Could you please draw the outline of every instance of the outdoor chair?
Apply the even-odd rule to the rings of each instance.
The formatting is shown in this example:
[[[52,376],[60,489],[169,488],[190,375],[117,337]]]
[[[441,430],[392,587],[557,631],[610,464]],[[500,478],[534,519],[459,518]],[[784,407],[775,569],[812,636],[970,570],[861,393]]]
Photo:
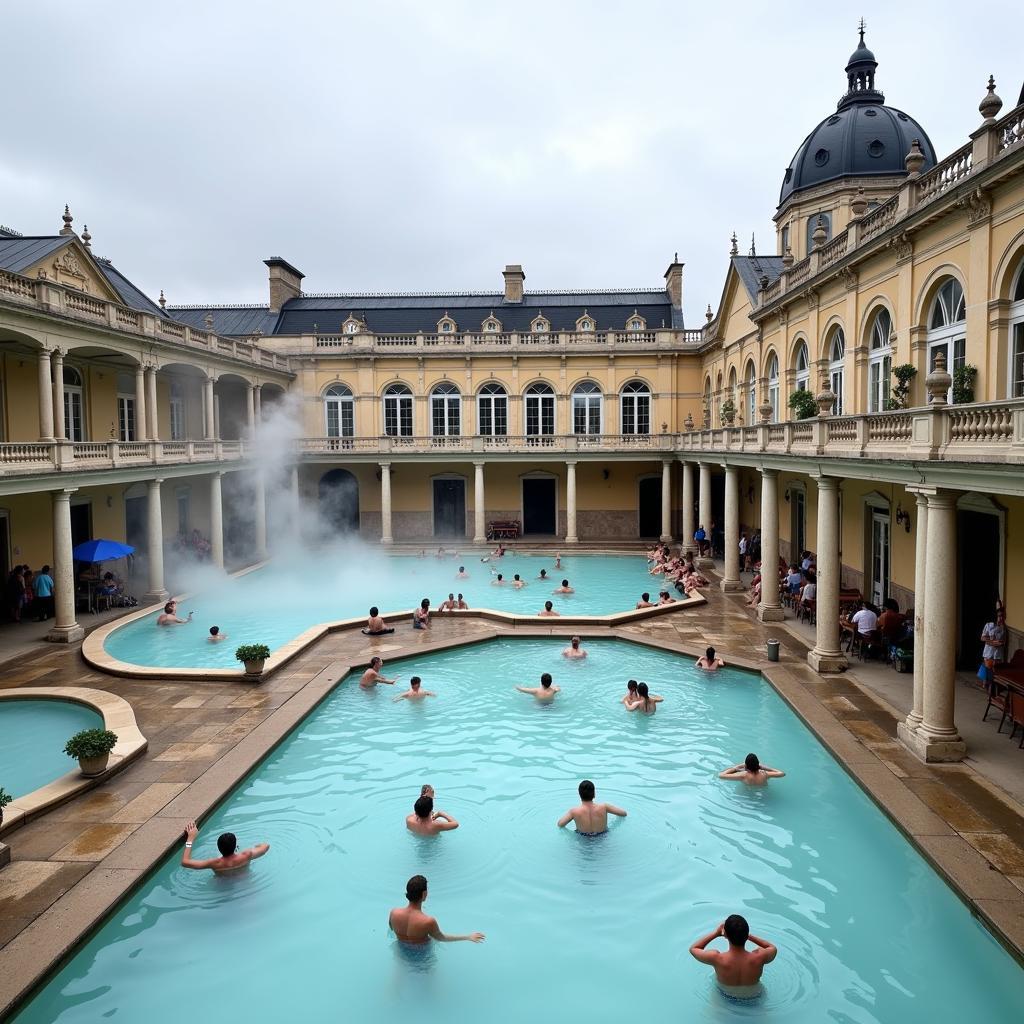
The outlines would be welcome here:
[[[1009,696],[1011,724],[1012,724],[1010,739],[1012,740],[1018,726],[1021,726],[1021,739],[1018,745],[1019,749],[1024,748],[1024,694],[1017,693],[1016,691],[1010,690],[1008,696]]]
[[[987,685],[988,700],[982,721],[986,721],[990,709],[994,707],[1003,713],[996,733],[1000,732],[1010,710],[1010,688],[993,680]]]

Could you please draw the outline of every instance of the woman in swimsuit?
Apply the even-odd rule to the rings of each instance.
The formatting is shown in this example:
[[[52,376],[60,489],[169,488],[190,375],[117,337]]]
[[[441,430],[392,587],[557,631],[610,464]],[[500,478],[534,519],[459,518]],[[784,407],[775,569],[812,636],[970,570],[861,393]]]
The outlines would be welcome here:
[[[621,703],[627,707],[638,699],[637,690],[638,686],[637,681],[632,679],[627,682],[627,693],[621,698]]]
[[[657,705],[664,700],[660,695],[650,695],[648,685],[644,682],[637,683],[637,700],[631,703],[625,704],[630,712],[639,710],[645,714],[655,714]]]

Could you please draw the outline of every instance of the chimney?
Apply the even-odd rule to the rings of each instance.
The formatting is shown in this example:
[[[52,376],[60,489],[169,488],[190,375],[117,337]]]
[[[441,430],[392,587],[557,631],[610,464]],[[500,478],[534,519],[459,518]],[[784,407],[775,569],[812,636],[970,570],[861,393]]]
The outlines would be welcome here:
[[[271,311],[278,312],[286,301],[301,296],[301,281],[305,276],[289,263],[279,257],[274,257],[263,261],[269,269],[269,307]]]
[[[521,265],[507,265],[503,271],[504,283],[504,302],[509,303],[522,303],[524,295],[525,274]]]
[[[682,313],[683,284],[683,272],[684,264],[678,261],[678,253],[676,253],[672,262],[665,273],[666,289],[669,295],[674,311]]]

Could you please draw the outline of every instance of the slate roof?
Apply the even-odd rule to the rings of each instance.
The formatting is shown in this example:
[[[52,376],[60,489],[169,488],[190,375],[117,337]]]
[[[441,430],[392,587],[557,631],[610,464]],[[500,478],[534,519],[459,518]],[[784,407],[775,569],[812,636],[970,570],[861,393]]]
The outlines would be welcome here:
[[[151,299],[115,268],[109,260],[98,258],[97,264],[109,283],[120,297],[122,302],[130,308],[166,318],[166,314],[157,303]]]
[[[767,275],[769,285],[779,278],[784,268],[782,258],[778,256],[758,256],[731,256],[731,262],[747,291],[752,303],[756,305],[758,293],[761,286],[760,277]]]
[[[0,269],[13,273],[21,273],[42,259],[57,251],[69,242],[71,236],[31,236],[27,237],[10,235],[5,232],[0,235]]]
[[[278,315],[263,307],[171,307],[167,312],[179,321],[202,329],[207,313],[212,314],[216,333],[239,336],[261,329],[264,334],[293,335],[312,332],[315,324],[320,333],[336,333],[351,313],[366,322],[371,331],[382,334],[429,333],[436,331],[437,323],[447,312],[461,330],[479,330],[484,320],[493,313],[505,331],[526,331],[541,312],[555,330],[572,330],[585,312],[594,318],[599,330],[623,329],[634,310],[644,318],[649,328],[683,327],[681,312],[674,311],[666,290],[578,292],[526,292],[523,303],[506,303],[503,293],[360,295],[303,296],[287,301]]]

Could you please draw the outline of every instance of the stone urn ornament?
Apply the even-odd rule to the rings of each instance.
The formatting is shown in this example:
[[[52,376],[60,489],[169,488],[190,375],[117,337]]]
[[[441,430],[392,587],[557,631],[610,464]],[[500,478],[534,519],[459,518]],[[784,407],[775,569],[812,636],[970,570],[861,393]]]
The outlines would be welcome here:
[[[952,376],[946,371],[947,362],[945,353],[940,350],[936,352],[933,369],[925,379],[925,387],[929,397],[930,404],[934,406],[945,406],[948,402],[948,393],[953,384]]]
[[[815,402],[818,409],[817,417],[827,417],[832,415],[832,411],[837,398],[836,394],[831,390],[829,375],[823,374],[821,380],[821,389],[815,397]]]

